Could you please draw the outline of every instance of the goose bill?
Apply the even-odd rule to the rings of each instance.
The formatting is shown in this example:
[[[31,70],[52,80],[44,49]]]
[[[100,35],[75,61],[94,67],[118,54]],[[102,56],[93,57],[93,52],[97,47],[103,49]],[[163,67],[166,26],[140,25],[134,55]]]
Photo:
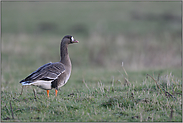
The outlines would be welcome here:
[[[75,43],[79,43],[79,41],[75,40],[71,42]]]

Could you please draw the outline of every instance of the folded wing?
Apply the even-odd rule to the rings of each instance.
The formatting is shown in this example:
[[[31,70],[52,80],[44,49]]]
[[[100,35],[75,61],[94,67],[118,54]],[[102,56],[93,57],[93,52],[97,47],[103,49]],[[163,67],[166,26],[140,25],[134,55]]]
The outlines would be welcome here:
[[[28,84],[33,83],[37,81],[49,81],[49,82],[53,81],[59,77],[57,76],[59,76],[66,71],[65,70],[65,69],[62,63],[58,62],[54,63],[49,62],[51,63],[48,63],[42,66],[35,71],[23,80],[19,82],[23,84],[23,85],[27,85],[25,84],[30,85]]]

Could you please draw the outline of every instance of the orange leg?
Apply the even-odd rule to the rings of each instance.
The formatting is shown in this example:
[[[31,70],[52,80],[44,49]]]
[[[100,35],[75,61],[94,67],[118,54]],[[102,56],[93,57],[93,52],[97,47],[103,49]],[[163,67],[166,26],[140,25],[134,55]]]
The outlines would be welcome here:
[[[57,96],[57,94],[58,90],[56,88],[55,90],[55,96]]]
[[[49,98],[49,90],[47,90],[47,95]]]

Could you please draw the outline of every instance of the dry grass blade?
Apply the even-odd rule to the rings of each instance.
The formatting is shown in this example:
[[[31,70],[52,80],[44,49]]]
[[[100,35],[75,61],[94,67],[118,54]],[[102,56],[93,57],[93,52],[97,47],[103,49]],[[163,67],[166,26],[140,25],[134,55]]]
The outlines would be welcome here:
[[[159,81],[160,74],[159,72],[157,81]]]
[[[129,86],[129,84],[131,84],[127,78],[125,78],[125,84],[123,84]]]
[[[172,77],[172,81],[177,85],[177,84],[173,79]]]
[[[82,81],[88,89],[90,92],[90,90],[86,83],[85,82],[84,78],[83,77],[83,81]]]
[[[171,122],[173,117],[173,111],[174,113],[173,109],[173,105],[171,108],[170,119]]]
[[[165,92],[165,96],[174,98],[175,100],[176,98],[174,96],[165,90],[163,89]]]
[[[146,75],[149,76],[156,82],[156,84],[163,94],[163,92],[161,88],[160,88],[157,82],[153,77],[148,74]]]
[[[123,63],[122,61],[122,65],[121,65],[126,75],[128,76],[128,75],[124,67],[123,68]]]
[[[165,93],[165,96],[170,97],[170,96],[174,98],[175,100],[176,98],[174,96],[165,90],[164,89]],[[146,75],[149,76],[156,82],[156,84],[163,94],[163,92],[161,88],[160,88],[157,82],[153,77],[148,74]]]
[[[13,120],[14,118],[14,116],[11,103],[11,99],[10,102],[9,101],[11,110],[12,118]]]
[[[125,77],[125,84],[123,85],[126,85],[127,83],[128,87],[130,83],[131,84],[128,79],[128,75],[123,65],[123,61],[121,65],[127,77],[126,79]]]

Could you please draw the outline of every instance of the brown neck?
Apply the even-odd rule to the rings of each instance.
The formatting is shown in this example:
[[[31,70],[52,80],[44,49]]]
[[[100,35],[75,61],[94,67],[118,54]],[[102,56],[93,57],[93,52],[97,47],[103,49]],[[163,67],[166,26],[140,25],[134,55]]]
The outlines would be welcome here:
[[[67,66],[71,66],[71,62],[69,56],[67,46],[68,48],[68,44],[66,44],[62,42],[60,48],[60,54],[61,58],[60,62]]]

